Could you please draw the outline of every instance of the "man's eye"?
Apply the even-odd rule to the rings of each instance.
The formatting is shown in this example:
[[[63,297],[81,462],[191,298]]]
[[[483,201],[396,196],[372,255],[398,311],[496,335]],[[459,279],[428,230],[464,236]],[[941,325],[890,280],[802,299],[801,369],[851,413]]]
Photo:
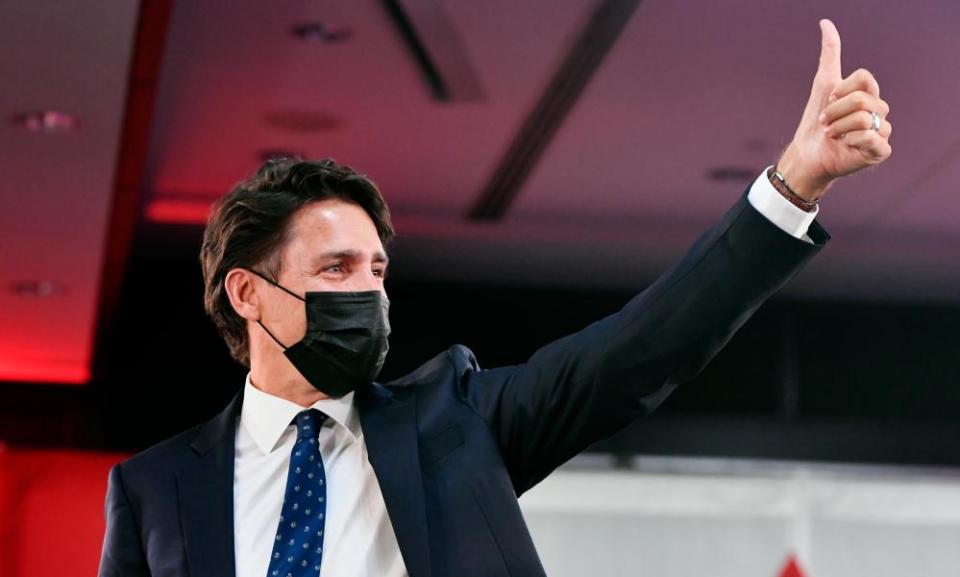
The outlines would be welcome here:
[[[373,269],[373,274],[376,276],[383,278],[385,277],[386,271],[383,269]]]
[[[342,264],[333,264],[335,265],[331,265],[325,269],[325,271],[338,273],[343,271],[343,267]]]

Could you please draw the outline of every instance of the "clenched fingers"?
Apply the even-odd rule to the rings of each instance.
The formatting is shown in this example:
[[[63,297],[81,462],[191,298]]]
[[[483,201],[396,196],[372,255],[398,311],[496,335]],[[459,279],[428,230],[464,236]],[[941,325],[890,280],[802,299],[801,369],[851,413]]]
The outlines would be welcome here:
[[[881,162],[890,156],[892,152],[892,148],[886,138],[876,131],[871,129],[867,130],[862,130],[846,133],[843,138],[843,142],[848,145],[859,150],[867,162],[871,164],[876,164]]]
[[[871,72],[865,69],[860,68],[845,78],[839,81],[833,88],[831,92],[833,99],[838,100],[856,91],[863,91],[876,97],[880,97],[880,90],[878,82]]]
[[[873,119],[872,114],[863,110],[859,110],[837,120],[831,124],[825,129],[828,136],[832,138],[838,137],[844,134],[861,130],[873,130]],[[892,124],[883,118],[880,122],[879,133],[883,138],[888,138],[892,132]]]
[[[829,125],[839,119],[858,111],[875,112],[885,119],[891,110],[889,104],[877,96],[864,91],[856,91],[844,96],[826,107],[820,115],[820,124]]]

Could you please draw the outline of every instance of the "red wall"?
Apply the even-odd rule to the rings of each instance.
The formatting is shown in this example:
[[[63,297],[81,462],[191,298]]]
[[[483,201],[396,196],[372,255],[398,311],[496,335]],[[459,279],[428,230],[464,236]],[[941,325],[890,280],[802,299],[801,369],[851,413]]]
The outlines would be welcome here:
[[[0,574],[10,577],[84,576],[89,577],[97,574],[104,527],[104,502],[108,473],[111,466],[123,459],[125,455],[85,452],[20,450],[0,447],[0,532]]]

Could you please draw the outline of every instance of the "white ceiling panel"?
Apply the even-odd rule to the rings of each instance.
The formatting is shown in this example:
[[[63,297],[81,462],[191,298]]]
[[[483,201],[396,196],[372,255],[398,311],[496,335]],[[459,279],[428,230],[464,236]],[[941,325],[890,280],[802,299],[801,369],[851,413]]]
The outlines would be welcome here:
[[[7,119],[19,113],[50,109],[77,115],[81,128],[62,134],[33,133],[11,121],[0,124],[0,171],[3,175],[0,187],[0,245],[5,258],[0,259],[0,276],[3,280],[0,302],[0,380],[84,383],[88,378],[98,307],[99,289],[115,169],[138,3],[120,0],[94,0],[66,3],[29,0],[10,0],[0,8],[0,78],[6,79],[0,95],[0,108]],[[32,290],[39,285],[52,288]]]
[[[517,5],[512,2],[444,3],[445,17],[478,72],[485,101],[447,104],[434,101],[412,56],[381,2],[375,0],[306,3],[294,0],[265,3],[247,0],[231,3],[229,11],[213,2],[178,2],[175,7],[165,59],[151,149],[150,187],[157,202],[177,200],[208,202],[259,166],[259,150],[288,149],[314,157],[330,156],[370,174],[386,192],[395,211],[442,213],[458,217],[483,183],[529,107],[536,99],[567,39],[576,30],[584,10],[578,3]],[[305,43],[290,34],[296,24],[321,21],[349,27],[354,33],[348,41],[332,44]],[[269,114],[284,113],[325,114],[338,120],[341,126],[326,131],[284,130],[265,121]]]

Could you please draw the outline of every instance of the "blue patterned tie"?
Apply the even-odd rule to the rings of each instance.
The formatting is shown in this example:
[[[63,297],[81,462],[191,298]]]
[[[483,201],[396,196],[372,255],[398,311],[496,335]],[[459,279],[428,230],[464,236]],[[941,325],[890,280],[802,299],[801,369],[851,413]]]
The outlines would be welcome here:
[[[317,439],[318,431],[327,416],[311,408],[296,415],[297,437],[291,456],[285,495],[267,577],[315,577],[319,574],[323,548],[326,500],[325,473]]]

